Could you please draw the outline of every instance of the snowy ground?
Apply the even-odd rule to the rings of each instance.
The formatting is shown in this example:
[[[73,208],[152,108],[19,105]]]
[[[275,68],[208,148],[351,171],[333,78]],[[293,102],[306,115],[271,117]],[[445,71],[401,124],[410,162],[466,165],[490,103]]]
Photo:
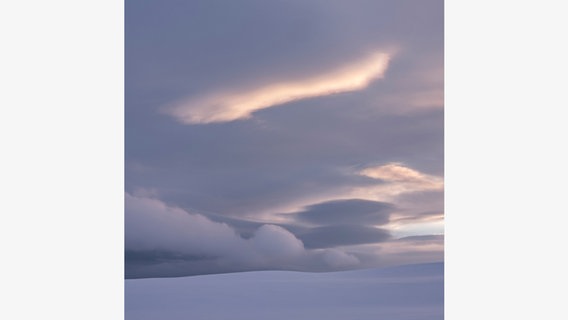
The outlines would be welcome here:
[[[125,289],[125,320],[302,320],[436,320],[443,319],[443,279],[444,267],[443,263],[432,263],[402,266],[391,268],[325,273],[308,273],[277,271],[266,271],[211,275],[175,278],[161,278],[126,280]]]

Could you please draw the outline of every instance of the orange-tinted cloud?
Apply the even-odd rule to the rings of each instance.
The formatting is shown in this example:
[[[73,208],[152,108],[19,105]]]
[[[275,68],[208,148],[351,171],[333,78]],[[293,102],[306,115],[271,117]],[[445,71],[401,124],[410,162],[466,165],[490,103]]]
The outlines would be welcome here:
[[[382,52],[376,52],[359,60],[322,74],[306,76],[300,79],[288,80],[261,85],[247,90],[240,90],[217,92],[185,100],[166,108],[165,112],[173,116],[183,123],[189,124],[223,122],[249,118],[253,112],[263,109],[302,99],[360,90],[364,89],[374,80],[383,77],[391,58],[390,54]]]

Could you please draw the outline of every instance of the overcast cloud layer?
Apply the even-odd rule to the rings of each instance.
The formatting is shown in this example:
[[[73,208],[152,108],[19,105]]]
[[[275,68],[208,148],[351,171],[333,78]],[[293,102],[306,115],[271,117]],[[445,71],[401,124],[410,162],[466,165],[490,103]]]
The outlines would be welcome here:
[[[443,1],[323,1],[199,0],[185,1],[126,1],[126,132],[126,278],[179,276],[251,270],[282,270],[327,271],[443,260]]]

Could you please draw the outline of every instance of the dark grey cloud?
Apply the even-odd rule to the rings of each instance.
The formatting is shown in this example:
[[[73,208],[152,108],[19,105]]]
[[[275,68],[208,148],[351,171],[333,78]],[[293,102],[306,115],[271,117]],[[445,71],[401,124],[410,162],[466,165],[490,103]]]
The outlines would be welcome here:
[[[335,225],[331,226],[327,226],[312,228],[303,233],[297,235],[304,243],[307,248],[328,248],[342,246],[383,242],[391,238],[391,236],[388,230],[374,227],[359,225]]]
[[[356,224],[369,224],[380,225],[388,223],[390,214],[395,209],[392,204],[382,202],[359,199],[350,199],[346,200],[338,200],[325,202],[309,206],[303,211],[293,214],[294,217],[300,221],[318,225]]]

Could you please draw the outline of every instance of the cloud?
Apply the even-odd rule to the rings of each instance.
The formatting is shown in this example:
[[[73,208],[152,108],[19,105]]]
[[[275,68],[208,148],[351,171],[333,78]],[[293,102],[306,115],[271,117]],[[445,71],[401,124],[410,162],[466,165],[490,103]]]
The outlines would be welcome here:
[[[395,209],[391,204],[382,202],[359,199],[347,199],[345,200],[339,200],[329,201],[307,206],[304,211],[292,214],[297,220],[319,225],[348,224],[370,224],[379,225],[388,223],[390,214]]]
[[[379,183],[371,187],[356,188],[352,194],[362,198],[369,199],[395,201],[394,199],[411,193],[422,192],[443,191],[444,187],[444,182],[443,177],[422,173],[399,163],[388,163],[383,165],[368,167],[357,172],[359,175],[374,179]]]
[[[411,236],[400,238],[392,241],[399,242],[408,242],[417,245],[438,244],[444,241],[444,235],[422,235],[418,236]]]
[[[293,218],[298,222],[318,225],[345,224],[356,224],[363,223],[377,225],[382,225],[388,223],[390,218],[403,219],[419,219],[434,215],[439,216],[443,211],[444,182],[443,177],[427,174],[398,163],[390,163],[381,165],[369,166],[364,169],[345,168],[338,171],[337,182],[312,190],[307,190],[302,194],[280,207],[285,213],[273,218]]]
[[[323,258],[329,265],[336,267],[343,267],[357,265],[360,263],[359,259],[353,255],[334,249],[329,249],[324,253]]]
[[[399,259],[402,261],[407,261],[418,260],[412,258],[413,255],[427,260],[421,260],[421,262],[427,262],[444,260],[441,258],[434,258],[437,257],[443,257],[444,251],[444,235],[429,235],[427,236],[412,236],[399,239],[393,239],[388,242],[377,244],[383,258],[386,259]]]
[[[291,233],[284,228],[274,225],[263,225],[257,230],[252,239],[255,249],[264,256],[278,260],[285,260],[298,257],[305,253],[304,244]]]
[[[263,109],[302,99],[360,90],[364,89],[374,80],[383,77],[392,54],[381,52],[376,52],[360,60],[324,73],[310,76],[300,79],[280,81],[245,90],[237,90],[222,92],[215,92],[211,94],[188,99],[166,108],[164,112],[173,116],[183,123],[188,124],[226,122],[249,118],[253,112]]]
[[[359,173],[361,174],[376,179],[384,180],[388,182],[403,182],[424,185],[434,188],[440,188],[442,182],[439,177],[431,176],[422,173],[397,163],[390,163],[384,165],[366,168]]]
[[[125,198],[125,253],[126,269],[125,273],[127,278],[182,276],[212,273],[244,271],[250,270],[283,269],[310,271],[320,270],[330,270],[355,264],[358,260],[346,253],[319,251],[306,250],[304,243],[293,234],[280,226],[265,224],[256,229],[252,236],[247,239],[240,237],[234,229],[225,223],[214,222],[199,214],[192,214],[180,208],[171,207],[156,199],[137,197],[126,193]]]
[[[226,224],[213,222],[201,215],[191,214],[179,208],[170,207],[158,200],[141,197],[136,197],[126,194],[125,203],[125,249],[144,251],[171,251],[189,254],[198,255],[229,256],[236,250],[244,250],[247,244]]]
[[[326,226],[311,228],[297,235],[303,242],[306,248],[330,248],[342,246],[364,244],[382,242],[387,240],[391,237],[388,230],[362,225],[335,225],[331,226]]]
[[[397,198],[397,205],[405,209],[403,213],[396,218],[399,220],[408,220],[408,221],[434,218],[443,215],[444,207],[444,190],[433,190],[431,191],[425,191],[403,194]]]

